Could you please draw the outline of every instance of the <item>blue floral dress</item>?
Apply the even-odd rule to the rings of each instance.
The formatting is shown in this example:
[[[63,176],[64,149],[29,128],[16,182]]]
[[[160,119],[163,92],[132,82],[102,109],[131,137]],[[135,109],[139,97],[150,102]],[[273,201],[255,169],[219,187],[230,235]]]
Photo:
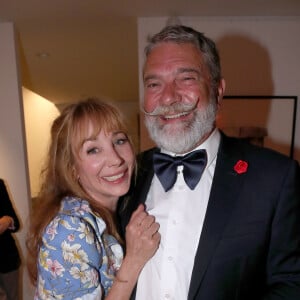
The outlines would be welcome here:
[[[66,300],[71,299],[79,299],[83,300],[92,299],[104,299],[112,285],[114,276],[119,268],[123,258],[123,251],[120,245],[115,238],[105,233],[106,225],[102,219],[92,212],[88,202],[84,200],[72,197],[65,197],[58,213],[45,229],[39,254],[38,265],[38,278],[35,296],[34,300],[43,299],[62,299]]]

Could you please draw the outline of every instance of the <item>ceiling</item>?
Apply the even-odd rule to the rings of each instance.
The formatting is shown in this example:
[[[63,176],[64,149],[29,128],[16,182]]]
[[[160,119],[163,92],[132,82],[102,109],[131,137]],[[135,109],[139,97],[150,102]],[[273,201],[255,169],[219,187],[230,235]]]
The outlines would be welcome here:
[[[95,96],[116,101],[138,101],[137,17],[182,16],[300,16],[300,0],[112,0],[108,1],[100,0],[0,0],[0,22],[7,21],[14,22],[20,46],[20,54],[22,85],[53,102],[58,104],[71,102],[87,96]]]

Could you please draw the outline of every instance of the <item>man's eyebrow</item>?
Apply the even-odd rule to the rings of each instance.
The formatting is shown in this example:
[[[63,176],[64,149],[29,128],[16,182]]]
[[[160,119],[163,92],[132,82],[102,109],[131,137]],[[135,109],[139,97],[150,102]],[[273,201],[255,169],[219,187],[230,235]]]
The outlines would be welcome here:
[[[152,74],[150,74],[145,76],[144,75],[143,80],[144,82],[150,80],[159,78],[157,77],[159,76]]]
[[[194,74],[200,75],[201,71],[196,68],[182,67],[183,68],[178,68],[175,73],[177,74],[188,73],[196,73]],[[153,74],[149,73],[151,74],[148,74],[144,75],[143,80],[145,82],[155,79],[159,79],[159,75]]]
[[[179,68],[176,73],[193,73],[200,74],[200,71],[198,69],[194,68],[187,68],[183,67],[185,68]]]

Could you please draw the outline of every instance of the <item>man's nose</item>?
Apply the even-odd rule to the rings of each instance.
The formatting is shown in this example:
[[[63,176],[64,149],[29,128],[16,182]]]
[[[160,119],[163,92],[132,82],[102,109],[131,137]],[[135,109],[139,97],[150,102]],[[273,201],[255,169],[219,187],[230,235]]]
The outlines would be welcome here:
[[[165,105],[169,105],[176,102],[180,101],[180,95],[178,91],[178,86],[177,88],[176,82],[165,83],[161,96],[161,103]]]

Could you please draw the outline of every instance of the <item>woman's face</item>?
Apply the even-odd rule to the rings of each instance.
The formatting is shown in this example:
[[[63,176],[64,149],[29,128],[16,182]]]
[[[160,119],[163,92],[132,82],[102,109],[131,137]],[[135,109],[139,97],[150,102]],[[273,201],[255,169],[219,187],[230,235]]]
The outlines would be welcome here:
[[[118,198],[128,192],[134,167],[135,161],[134,153],[131,145],[125,133],[120,131],[116,131],[105,133],[102,129],[96,137],[92,137],[93,131],[92,124],[89,124],[88,133],[87,137],[84,141],[75,160],[75,168],[82,188],[95,200],[105,207],[113,211],[115,211]]]

